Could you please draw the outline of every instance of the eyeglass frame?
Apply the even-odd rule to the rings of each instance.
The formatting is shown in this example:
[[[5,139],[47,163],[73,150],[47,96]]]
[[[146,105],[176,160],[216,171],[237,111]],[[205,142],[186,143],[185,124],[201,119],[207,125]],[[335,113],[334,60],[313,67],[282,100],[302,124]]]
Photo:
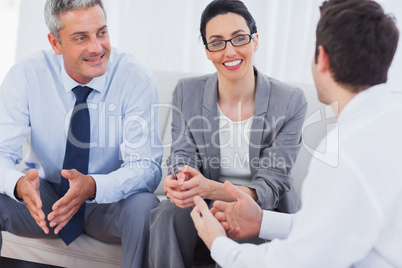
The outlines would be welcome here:
[[[205,48],[210,52],[217,52],[221,51],[225,49],[227,45],[227,42],[229,42],[231,43],[233,47],[240,47],[248,44],[252,42],[251,41],[256,35],[256,33],[252,33],[254,34],[243,34],[239,35],[227,40],[212,41],[212,42],[205,44]],[[233,44],[232,40],[239,37],[240,36],[249,36],[250,39],[249,42],[241,45],[237,45]],[[208,45],[213,43],[216,42],[225,42],[225,44],[223,48],[218,50],[212,51],[208,48]]]

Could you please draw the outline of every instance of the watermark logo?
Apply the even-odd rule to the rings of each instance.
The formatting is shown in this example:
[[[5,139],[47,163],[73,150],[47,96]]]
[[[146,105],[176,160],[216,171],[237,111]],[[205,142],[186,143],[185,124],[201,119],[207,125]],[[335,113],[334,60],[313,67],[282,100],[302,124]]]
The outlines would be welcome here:
[[[314,112],[305,119],[302,130],[303,139],[302,142],[304,149],[316,159],[333,167],[337,167],[339,163],[339,132],[338,123],[332,107],[337,107],[339,102],[335,102],[325,106],[321,109]],[[321,141],[317,147],[317,142],[321,140]]]
[[[281,116],[269,118],[262,116],[256,116],[245,125],[241,133],[236,135],[231,126],[215,129],[212,125],[218,125],[223,116],[217,116],[213,118],[209,118],[199,115],[190,118],[186,116],[176,107],[170,104],[150,104],[150,110],[141,114],[121,115],[119,109],[113,104],[97,103],[88,103],[88,108],[95,116],[90,120],[98,120],[94,125],[97,137],[88,144],[82,144],[70,135],[70,141],[78,147],[119,148],[124,151],[133,152],[145,146],[155,149],[166,149],[183,142],[195,147],[199,150],[211,146],[221,149],[227,147],[238,147],[241,142],[246,142],[248,147],[260,149],[266,148],[269,144],[253,144],[250,139],[251,134],[260,136],[269,131],[272,138],[280,134],[280,130],[286,122],[286,116]],[[302,147],[315,158],[335,168],[339,163],[339,139],[338,124],[331,108],[339,104],[336,102],[312,113],[305,119],[302,129]],[[173,141],[161,143],[158,130],[161,124],[165,135],[170,135],[174,132],[174,137]],[[65,129],[66,137],[68,136],[70,117],[74,116],[71,110],[65,119]],[[210,140],[199,139],[195,142],[194,135],[203,135],[209,133]],[[170,132],[171,116],[175,112],[176,122]],[[226,139],[217,143],[218,137],[225,132]],[[269,147],[277,147],[275,137]],[[158,117],[164,117],[163,122],[159,122]],[[255,128],[253,124],[258,124],[261,128]],[[318,147],[316,146],[321,139],[322,141]],[[200,145],[200,140],[206,143]]]

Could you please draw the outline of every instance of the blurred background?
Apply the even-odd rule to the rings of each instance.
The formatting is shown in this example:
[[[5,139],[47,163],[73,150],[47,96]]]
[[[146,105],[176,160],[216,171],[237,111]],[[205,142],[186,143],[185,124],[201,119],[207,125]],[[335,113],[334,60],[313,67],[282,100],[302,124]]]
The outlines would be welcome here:
[[[112,46],[134,54],[139,58],[152,70],[198,73],[202,74],[216,71],[211,62],[206,58],[199,32],[199,24],[201,13],[211,0],[104,0]],[[310,67],[314,51],[316,24],[319,18],[319,7],[323,0],[243,0],[257,23],[260,44],[258,51],[255,55],[255,64],[260,71],[272,77],[292,83],[313,84]],[[45,25],[43,15],[44,0],[0,0],[0,28],[1,36],[0,49],[1,53],[0,62],[0,83],[10,67],[17,61],[36,51],[43,49],[51,49],[47,39],[48,30]],[[402,48],[400,44],[389,75],[389,84],[398,89],[402,90]],[[393,13],[398,22],[398,26],[402,31],[402,0],[379,0],[387,13]]]

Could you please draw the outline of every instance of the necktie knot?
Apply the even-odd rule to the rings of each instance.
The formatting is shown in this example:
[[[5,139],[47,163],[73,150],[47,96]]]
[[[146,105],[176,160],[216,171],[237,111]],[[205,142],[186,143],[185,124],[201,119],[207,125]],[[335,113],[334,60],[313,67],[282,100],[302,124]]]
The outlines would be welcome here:
[[[81,103],[86,102],[87,98],[92,90],[92,88],[85,86],[77,86],[73,89],[73,93],[74,93],[76,97],[76,101],[77,103]]]

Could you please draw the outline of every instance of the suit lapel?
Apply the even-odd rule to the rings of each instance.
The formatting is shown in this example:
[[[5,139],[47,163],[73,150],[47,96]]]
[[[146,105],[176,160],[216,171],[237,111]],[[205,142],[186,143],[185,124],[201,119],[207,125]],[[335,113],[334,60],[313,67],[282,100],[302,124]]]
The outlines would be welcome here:
[[[209,160],[208,163],[209,166],[205,169],[210,171],[209,178],[213,180],[218,180],[220,173],[219,165],[217,166],[215,161],[213,166],[209,162],[212,158],[214,162],[216,159],[220,159],[220,151],[219,147],[220,143],[219,136],[219,125],[217,105],[217,96],[218,92],[217,88],[218,84],[217,78],[217,74],[215,74],[210,76],[206,82],[205,87],[203,99],[203,107],[202,111],[203,121],[202,119],[203,124],[204,134],[204,144],[208,144],[208,146],[205,150],[205,157]]]
[[[271,91],[269,79],[261,73],[256,69],[254,69],[257,79],[255,99],[254,117],[252,125],[252,130],[253,130],[250,134],[250,145],[249,149],[250,165],[251,175],[254,176],[256,172],[255,165],[256,164],[252,164],[253,159],[259,159],[260,157],[261,147],[263,147],[262,140],[262,136],[264,131],[266,118],[265,118],[268,111],[269,105],[269,100]]]

